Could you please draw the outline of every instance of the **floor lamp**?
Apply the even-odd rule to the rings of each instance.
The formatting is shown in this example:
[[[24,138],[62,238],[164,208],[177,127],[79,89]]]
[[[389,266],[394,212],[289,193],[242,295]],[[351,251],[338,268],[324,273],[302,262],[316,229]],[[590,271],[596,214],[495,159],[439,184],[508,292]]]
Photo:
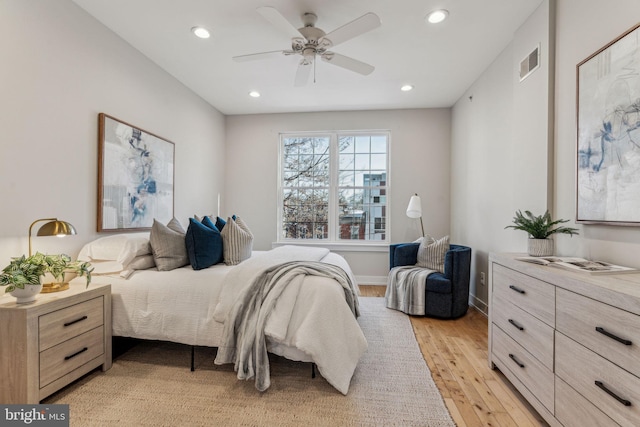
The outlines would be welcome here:
[[[409,204],[406,211],[406,215],[410,218],[420,218],[420,221],[422,233],[423,238],[425,236],[423,222],[422,217],[421,200],[419,196],[415,193],[410,199]]]

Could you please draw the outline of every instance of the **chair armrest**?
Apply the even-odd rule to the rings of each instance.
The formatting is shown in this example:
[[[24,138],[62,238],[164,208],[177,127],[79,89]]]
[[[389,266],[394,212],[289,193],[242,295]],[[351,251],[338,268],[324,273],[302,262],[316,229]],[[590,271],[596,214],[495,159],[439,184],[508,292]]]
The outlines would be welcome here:
[[[396,244],[390,245],[389,257],[390,257],[389,261],[390,269],[398,266],[415,265],[417,261],[417,256],[419,245],[419,243],[402,243],[400,244]]]

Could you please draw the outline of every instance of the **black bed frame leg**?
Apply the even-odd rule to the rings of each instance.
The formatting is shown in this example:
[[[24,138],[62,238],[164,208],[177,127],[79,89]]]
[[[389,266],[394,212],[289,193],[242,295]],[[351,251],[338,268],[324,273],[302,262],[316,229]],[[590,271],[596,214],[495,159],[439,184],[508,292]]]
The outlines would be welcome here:
[[[193,372],[195,369],[195,350],[195,346],[191,346],[191,371]]]
[[[311,366],[312,370],[312,375],[311,373],[312,378],[316,378],[316,364],[314,363],[313,362]]]

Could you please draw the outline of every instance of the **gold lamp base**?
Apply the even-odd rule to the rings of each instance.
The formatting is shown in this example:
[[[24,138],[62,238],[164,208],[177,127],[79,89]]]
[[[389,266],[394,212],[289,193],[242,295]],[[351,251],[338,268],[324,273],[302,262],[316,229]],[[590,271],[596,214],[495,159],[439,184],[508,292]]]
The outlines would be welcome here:
[[[66,283],[51,283],[43,284],[43,289],[42,287],[41,293],[50,293],[62,291],[69,289],[69,283],[64,282]]]

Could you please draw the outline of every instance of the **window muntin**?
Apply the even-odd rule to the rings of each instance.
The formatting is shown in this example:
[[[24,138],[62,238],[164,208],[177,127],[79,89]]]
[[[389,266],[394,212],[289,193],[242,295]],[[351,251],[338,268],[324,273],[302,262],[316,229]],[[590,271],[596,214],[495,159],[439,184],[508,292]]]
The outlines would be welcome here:
[[[354,241],[360,242],[387,241],[387,229],[388,134],[377,132],[360,132],[354,133],[311,134],[281,134],[281,169],[279,241],[291,240]]]

